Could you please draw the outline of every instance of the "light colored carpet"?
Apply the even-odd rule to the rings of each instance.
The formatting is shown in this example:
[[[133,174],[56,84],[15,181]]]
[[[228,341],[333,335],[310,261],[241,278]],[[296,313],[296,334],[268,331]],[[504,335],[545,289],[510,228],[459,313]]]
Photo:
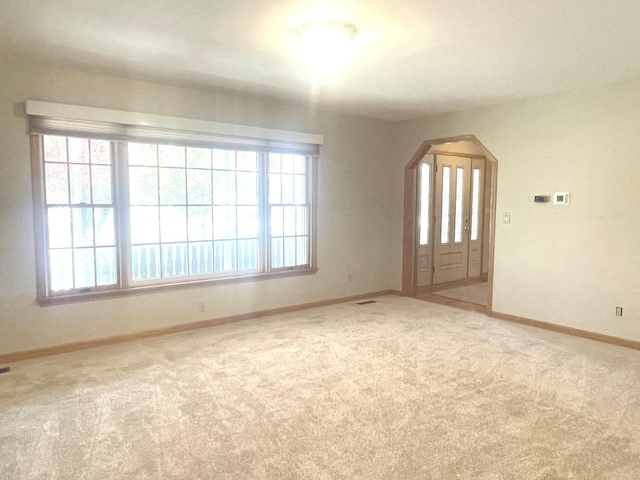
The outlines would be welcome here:
[[[499,321],[474,312],[457,310],[408,298],[386,296],[369,305],[344,304],[13,364],[11,373],[0,375],[0,479],[605,479],[640,479],[640,352]]]
[[[459,287],[433,292],[433,294],[481,305],[488,305],[488,282],[483,282],[477,284]]]

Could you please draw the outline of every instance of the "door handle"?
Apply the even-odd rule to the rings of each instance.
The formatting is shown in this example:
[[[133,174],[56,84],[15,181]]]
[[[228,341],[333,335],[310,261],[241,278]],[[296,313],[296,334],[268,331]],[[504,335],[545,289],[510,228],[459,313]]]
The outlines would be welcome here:
[[[467,226],[465,227],[464,228],[465,231],[469,231],[470,229],[471,228]]]

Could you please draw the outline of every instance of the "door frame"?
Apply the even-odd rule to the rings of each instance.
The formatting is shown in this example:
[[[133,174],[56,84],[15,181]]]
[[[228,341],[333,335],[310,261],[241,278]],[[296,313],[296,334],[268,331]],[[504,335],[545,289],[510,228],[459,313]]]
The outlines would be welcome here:
[[[484,145],[472,134],[429,140],[425,140],[411,158],[404,168],[404,197],[402,290],[403,294],[413,296],[417,294],[416,264],[417,256],[417,225],[418,167],[421,161],[431,148],[445,144],[463,141],[469,141],[475,144],[483,153],[487,161],[491,163],[491,179],[489,233],[489,254],[488,277],[489,291],[487,308],[488,312],[492,312],[492,299],[494,270],[497,182],[497,173],[498,161]]]

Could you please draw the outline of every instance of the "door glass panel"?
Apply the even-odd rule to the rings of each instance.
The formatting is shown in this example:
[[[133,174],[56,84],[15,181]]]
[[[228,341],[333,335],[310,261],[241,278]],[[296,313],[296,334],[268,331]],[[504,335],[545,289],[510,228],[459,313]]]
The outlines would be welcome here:
[[[430,164],[426,163],[422,163],[420,167],[420,189],[419,220],[419,245],[428,245],[429,241],[429,213],[430,207],[429,203],[430,199],[430,186],[431,181],[430,172]]]
[[[443,166],[442,191],[442,204],[441,227],[441,243],[445,244],[449,242],[450,206],[450,184],[451,166]]]
[[[474,241],[478,240],[479,212],[479,204],[480,182],[480,169],[474,167],[473,172],[472,183],[472,200],[471,223],[471,240]]]
[[[463,214],[464,179],[464,168],[458,167],[456,170],[456,192],[455,215],[455,232],[454,241],[458,243],[462,242]]]

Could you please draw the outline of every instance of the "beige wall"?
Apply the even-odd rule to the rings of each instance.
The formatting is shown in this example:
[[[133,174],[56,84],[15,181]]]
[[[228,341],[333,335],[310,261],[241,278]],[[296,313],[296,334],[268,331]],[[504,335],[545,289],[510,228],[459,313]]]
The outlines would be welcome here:
[[[387,123],[355,117],[322,112],[290,104],[154,84],[45,66],[0,61],[0,259],[0,354],[118,335],[240,313],[376,291],[400,286],[400,275],[395,256],[386,254],[390,248],[401,248],[392,242],[389,226],[396,223],[399,213],[393,198],[385,194],[394,165],[390,161],[390,134]],[[127,110],[323,134],[325,139],[319,163],[318,273],[314,275],[241,284],[182,290],[98,301],[43,307],[35,304],[35,271],[28,126],[23,103],[28,99]],[[198,314],[198,302],[205,302],[208,311]]]
[[[420,120],[394,124],[396,170],[401,169],[423,140],[470,134],[476,135],[498,160],[496,251],[493,308],[497,311],[640,341],[640,247],[640,152],[638,146],[640,135],[640,81],[637,80],[575,92],[512,102],[497,106],[435,116]],[[571,206],[563,207],[532,203],[535,194],[548,194],[566,190],[572,194]],[[398,207],[402,201],[402,183],[396,179],[394,197]],[[501,223],[502,212],[512,212],[512,224]],[[624,306],[624,317],[615,317],[615,306]],[[401,234],[395,234],[394,244],[401,243]]]

